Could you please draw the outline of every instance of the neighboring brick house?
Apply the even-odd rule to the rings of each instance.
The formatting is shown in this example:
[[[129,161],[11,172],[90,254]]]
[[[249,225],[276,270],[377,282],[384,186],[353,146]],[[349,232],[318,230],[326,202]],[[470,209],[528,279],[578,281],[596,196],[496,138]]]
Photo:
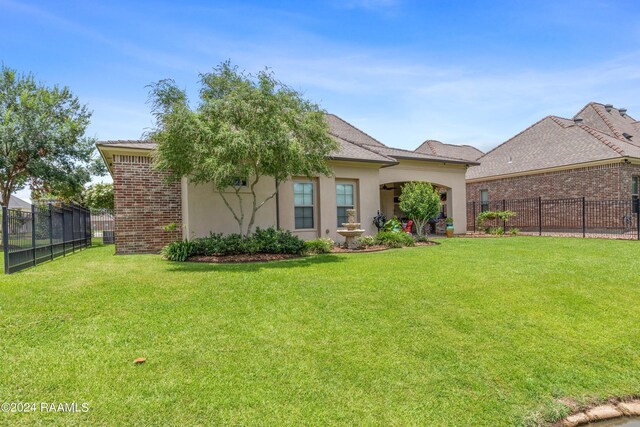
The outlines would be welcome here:
[[[327,237],[337,240],[341,238],[336,231],[345,218],[346,209],[355,208],[366,234],[375,233],[373,219],[379,210],[389,216],[401,214],[397,201],[401,185],[408,181],[423,181],[432,183],[446,193],[447,213],[457,222],[456,233],[466,233],[465,174],[468,166],[478,164],[475,161],[430,153],[425,153],[388,147],[335,115],[328,114],[327,119],[330,133],[339,144],[339,149],[326,159],[333,172],[333,176],[297,177],[280,184],[277,197],[268,201],[257,214],[255,225],[262,228],[276,226],[289,230],[304,239]],[[156,143],[148,141],[101,141],[97,146],[114,180],[115,210],[115,240],[117,253],[134,253],[157,252],[169,242],[183,238],[205,236],[211,233],[227,233],[238,232],[237,224],[212,185],[197,185],[184,178],[178,183],[167,183],[165,174],[153,169],[152,156]],[[266,177],[257,184],[256,191],[260,196],[271,195],[276,187],[273,178]]]
[[[588,103],[572,120],[549,115],[478,159],[481,164],[470,168],[467,172],[467,199],[479,203],[507,199],[518,199],[541,198],[545,199],[584,198],[588,200],[624,200],[637,199],[640,173],[640,123],[627,114],[625,109],[614,108],[611,104]]]

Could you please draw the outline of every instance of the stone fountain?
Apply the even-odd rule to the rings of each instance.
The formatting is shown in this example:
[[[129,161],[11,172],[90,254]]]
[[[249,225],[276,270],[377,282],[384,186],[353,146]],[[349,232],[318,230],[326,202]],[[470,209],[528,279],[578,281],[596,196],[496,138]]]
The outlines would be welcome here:
[[[347,209],[346,211],[348,219],[348,223],[343,223],[342,225],[346,229],[338,229],[337,233],[346,238],[345,245],[348,249],[356,249],[357,245],[355,241],[356,238],[362,235],[365,230],[360,228],[360,223],[355,223],[355,217],[356,209]]]

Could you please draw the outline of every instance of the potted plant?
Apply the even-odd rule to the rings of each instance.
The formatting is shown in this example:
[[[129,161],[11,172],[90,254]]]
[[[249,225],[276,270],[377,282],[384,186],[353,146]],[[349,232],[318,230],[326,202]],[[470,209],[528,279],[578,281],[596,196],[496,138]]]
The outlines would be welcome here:
[[[453,237],[454,232],[453,219],[454,218],[447,217],[445,221],[446,225],[446,236],[449,237]]]

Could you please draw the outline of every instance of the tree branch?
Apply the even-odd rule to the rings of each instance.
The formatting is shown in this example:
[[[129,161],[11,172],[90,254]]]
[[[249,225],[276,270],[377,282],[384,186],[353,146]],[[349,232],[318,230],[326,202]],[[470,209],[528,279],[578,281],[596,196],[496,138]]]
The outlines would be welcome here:
[[[223,201],[237,222],[239,226],[240,230],[240,234],[242,234],[242,225],[243,220],[239,219],[236,213],[229,203],[224,195],[224,191],[219,191],[220,194]]]

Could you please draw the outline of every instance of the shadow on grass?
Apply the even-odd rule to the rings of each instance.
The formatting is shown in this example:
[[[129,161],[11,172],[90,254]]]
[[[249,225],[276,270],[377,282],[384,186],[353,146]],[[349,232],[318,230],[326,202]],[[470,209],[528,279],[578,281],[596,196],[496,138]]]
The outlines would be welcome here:
[[[185,272],[189,273],[208,272],[223,272],[238,273],[257,272],[262,270],[298,268],[307,267],[314,265],[343,262],[344,258],[334,254],[325,254],[284,260],[261,262],[226,264],[191,262],[169,262],[170,266],[167,270],[173,272]]]

